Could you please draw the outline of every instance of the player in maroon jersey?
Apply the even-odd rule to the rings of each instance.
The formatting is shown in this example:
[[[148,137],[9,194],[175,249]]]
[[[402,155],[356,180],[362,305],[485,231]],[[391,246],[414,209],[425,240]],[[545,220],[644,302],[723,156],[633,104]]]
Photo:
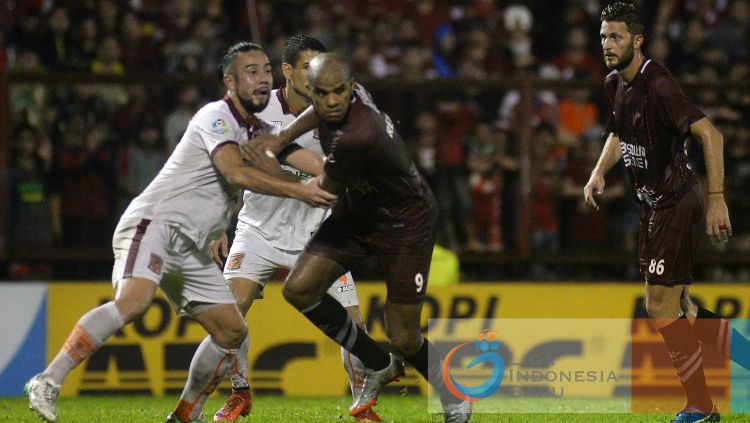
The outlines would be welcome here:
[[[348,65],[336,54],[320,54],[311,61],[308,76],[312,106],[282,131],[274,150],[317,125],[326,161],[323,175],[316,182],[330,192],[341,195],[331,214],[311,240],[287,279],[283,291],[285,298],[327,335],[359,358],[367,368],[363,389],[350,409],[351,416],[374,406],[380,387],[403,375],[403,366],[395,357],[384,350],[352,321],[342,306],[326,292],[332,281],[371,255],[376,256],[386,273],[387,299],[385,310],[386,331],[394,350],[402,356],[442,394],[445,422],[469,422],[472,403],[455,398],[442,387],[439,362],[428,364],[428,353],[439,358],[438,351],[420,332],[420,317],[434,243],[437,206],[429,187],[418,172],[390,118],[378,109],[365,89],[351,78]]]
[[[605,89],[610,108],[606,129],[607,140],[600,157],[584,190],[585,201],[591,207],[598,208],[595,197],[604,190],[604,174],[623,158],[633,190],[641,207],[641,227],[639,241],[640,269],[646,280],[646,309],[665,342],[687,397],[687,406],[671,421],[675,423],[719,421],[720,417],[708,393],[703,369],[701,345],[713,347],[726,355],[729,351],[729,324],[706,309],[698,308],[690,299],[688,287],[692,282],[692,264],[701,236],[704,207],[704,193],[699,183],[692,163],[687,158],[684,147],[686,137],[692,134],[702,142],[707,172],[707,195],[705,210],[705,231],[713,242],[726,242],[731,234],[731,226],[723,193],[723,137],[700,110],[686,98],[676,80],[665,67],[643,56],[641,49],[644,42],[643,25],[634,5],[616,1],[602,10],[600,35],[605,64],[613,71],[605,78]]]

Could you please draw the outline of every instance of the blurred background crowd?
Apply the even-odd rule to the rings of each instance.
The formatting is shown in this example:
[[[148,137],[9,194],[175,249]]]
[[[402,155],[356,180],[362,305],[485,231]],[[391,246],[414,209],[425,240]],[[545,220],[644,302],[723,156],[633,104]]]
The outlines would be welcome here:
[[[226,47],[257,32],[275,67],[275,86],[283,83],[279,65],[284,42],[293,34],[308,33],[351,60],[355,78],[364,81],[378,103],[395,120],[421,171],[428,177],[441,207],[440,244],[463,256],[477,251],[485,257],[513,253],[525,236],[534,256],[559,253],[624,252],[631,266],[590,276],[639,278],[634,269],[638,211],[622,168],[610,173],[601,212],[591,212],[582,203],[582,189],[602,147],[602,125],[607,112],[601,87],[606,72],[600,57],[599,14],[604,2],[593,0],[550,1],[470,0],[326,0],[314,1],[174,0],[162,1],[138,0],[8,0],[0,42],[0,72],[11,76],[8,86],[11,184],[8,238],[10,248],[61,249],[94,246],[108,253],[113,226],[126,204],[150,182],[179,140],[193,113],[203,104],[223,95],[217,66]],[[750,92],[745,84],[750,78],[750,0],[665,0],[640,2],[646,23],[646,56],[668,66],[691,97],[723,133],[726,147],[726,190],[735,233],[729,249],[750,252],[750,220],[741,216],[750,210]],[[541,278],[565,277],[564,272],[539,261],[510,276]],[[531,75],[535,84],[530,109],[521,108],[521,90],[512,82]],[[520,169],[529,165],[529,205],[524,209],[518,208]],[[519,157],[521,128],[530,128],[530,157],[526,165]],[[730,280],[750,280],[747,267],[739,266],[736,271],[707,275]],[[689,151],[699,168],[703,164],[699,145],[693,141]],[[518,234],[519,213],[529,218],[529,234]],[[54,82],[59,74],[79,74],[75,82]],[[509,276],[495,269],[491,277]]]

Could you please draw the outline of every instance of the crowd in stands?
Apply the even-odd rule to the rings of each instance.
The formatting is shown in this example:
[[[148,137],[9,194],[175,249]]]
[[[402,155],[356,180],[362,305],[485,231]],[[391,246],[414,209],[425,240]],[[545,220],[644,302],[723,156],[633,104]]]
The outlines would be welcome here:
[[[10,84],[12,195],[10,242],[34,246],[108,245],[118,213],[149,183],[177,143],[192,114],[204,103],[223,94],[217,70],[222,51],[231,43],[249,38],[256,21],[272,63],[279,64],[285,40],[296,33],[310,34],[351,60],[355,78],[393,81],[373,90],[378,103],[397,121],[417,163],[432,184],[441,208],[440,242],[457,251],[503,251],[515,247],[519,169],[520,91],[503,88],[488,92],[458,87],[447,94],[422,94],[417,89],[401,90],[401,83],[431,79],[505,80],[524,73],[547,79],[590,81],[575,88],[535,90],[532,112],[530,236],[533,252],[616,249],[635,251],[638,212],[622,168],[610,174],[601,212],[593,213],[583,205],[581,192],[600,150],[602,125],[606,112],[601,86],[606,71],[600,58],[599,15],[603,2],[592,0],[558,2],[482,0],[386,0],[256,1],[257,11],[250,15],[244,0],[82,0],[16,0],[9,12],[9,30],[0,34],[0,71],[14,75],[70,73],[143,77],[140,83],[121,84],[14,82]],[[647,25],[645,48],[646,56],[665,64],[684,84],[750,80],[750,0],[673,0],[640,2]],[[735,235],[731,248],[750,251],[750,221],[739,214],[750,209],[750,95],[746,89],[690,88],[688,93],[724,134],[726,147],[726,182]],[[216,84],[150,84],[148,76],[158,74],[216,76]],[[700,166],[700,150],[693,141],[690,152]],[[278,65],[274,68],[276,86],[283,82]],[[534,271],[543,276],[547,270],[538,266]]]

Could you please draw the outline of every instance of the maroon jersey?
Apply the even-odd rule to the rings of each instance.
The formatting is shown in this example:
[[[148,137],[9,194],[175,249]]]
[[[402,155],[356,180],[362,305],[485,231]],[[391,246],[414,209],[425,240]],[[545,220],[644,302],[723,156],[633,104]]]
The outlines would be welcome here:
[[[644,60],[635,77],[629,84],[625,85],[618,72],[614,71],[605,78],[605,89],[610,109],[605,133],[614,133],[619,137],[621,151],[633,190],[640,202],[657,209],[673,206],[696,182],[694,167],[686,155],[684,142],[690,131],[691,124],[703,118],[704,114],[686,98],[677,81],[665,67],[651,60]]]
[[[355,84],[352,101],[347,115],[342,123],[336,125],[320,124],[320,138],[322,149],[326,156],[325,176],[346,186],[346,192],[335,207],[346,207],[347,211],[374,224],[384,224],[396,228],[403,223],[418,222],[434,212],[435,202],[430,189],[417,170],[406,147],[388,115],[378,110],[368,92],[360,84]]]

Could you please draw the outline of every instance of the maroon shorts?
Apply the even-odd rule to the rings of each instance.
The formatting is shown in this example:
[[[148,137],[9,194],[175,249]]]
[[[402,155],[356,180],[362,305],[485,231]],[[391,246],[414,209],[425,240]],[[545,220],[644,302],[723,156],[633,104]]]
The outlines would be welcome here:
[[[374,225],[355,218],[351,214],[334,212],[321,226],[306,247],[306,253],[329,258],[348,270],[361,263],[372,254],[376,256],[384,270],[386,275],[387,297],[388,301],[401,304],[415,304],[421,302],[425,295],[435,238],[436,210],[429,210],[423,219],[413,223],[399,223],[387,225]]]
[[[697,183],[674,206],[662,209],[641,208],[641,223],[639,237],[639,258],[640,270],[648,284],[665,286],[669,287],[681,284],[689,284],[693,283],[692,272],[693,261],[703,234],[703,220],[704,204],[703,191]]]

